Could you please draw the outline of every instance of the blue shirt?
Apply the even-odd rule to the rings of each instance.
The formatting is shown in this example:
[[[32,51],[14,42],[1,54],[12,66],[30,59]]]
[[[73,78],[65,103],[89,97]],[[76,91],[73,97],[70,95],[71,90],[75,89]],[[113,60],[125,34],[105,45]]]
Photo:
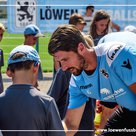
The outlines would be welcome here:
[[[94,98],[103,101],[111,102],[115,102],[122,106],[131,110],[136,110],[136,94],[135,94],[130,90],[128,86],[136,82],[136,48],[132,47],[134,46],[134,41],[131,45],[131,35],[129,34],[128,33],[130,41],[118,42],[116,40],[112,42],[105,42],[95,47],[94,47],[97,57],[97,67],[95,71],[92,75],[87,75],[83,70],[80,76],[75,76],[73,74],[70,82],[70,100],[69,107],[71,108],[75,108],[79,107],[85,103],[88,99],[88,97]],[[120,35],[121,36],[117,38],[119,39],[122,36]],[[136,34],[135,36],[135,42],[136,40]]]

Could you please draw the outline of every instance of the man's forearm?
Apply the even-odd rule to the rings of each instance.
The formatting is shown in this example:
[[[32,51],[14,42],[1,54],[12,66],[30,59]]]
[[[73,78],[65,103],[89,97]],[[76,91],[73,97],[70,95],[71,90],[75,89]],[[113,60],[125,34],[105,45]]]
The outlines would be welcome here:
[[[68,127],[67,127],[65,122],[63,120],[62,122],[63,126],[66,134],[66,136],[74,136],[77,131],[78,130],[69,130]]]

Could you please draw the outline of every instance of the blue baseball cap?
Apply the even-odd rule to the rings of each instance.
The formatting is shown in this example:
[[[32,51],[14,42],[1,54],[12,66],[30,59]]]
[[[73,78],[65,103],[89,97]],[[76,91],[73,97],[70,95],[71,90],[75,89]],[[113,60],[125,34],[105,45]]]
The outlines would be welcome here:
[[[27,26],[26,27],[24,31],[24,35],[34,35],[36,37],[45,37],[41,32],[39,28],[35,25],[33,24],[31,24]]]
[[[32,47],[28,45],[20,45],[16,47],[10,52],[8,59],[8,65],[11,64],[19,62],[21,62],[29,60],[34,61],[38,63],[42,62],[40,60],[40,58],[37,51]]]

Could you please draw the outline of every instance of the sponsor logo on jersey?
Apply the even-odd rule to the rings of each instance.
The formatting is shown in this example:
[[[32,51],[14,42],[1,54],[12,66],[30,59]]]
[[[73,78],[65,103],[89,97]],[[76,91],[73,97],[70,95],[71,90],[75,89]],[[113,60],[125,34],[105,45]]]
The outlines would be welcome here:
[[[100,90],[101,95],[102,94],[106,94],[106,95],[110,94],[110,90],[106,89],[108,88],[104,88]]]
[[[107,77],[108,79],[109,75],[106,71],[105,69],[101,69],[100,72],[106,79]]]
[[[115,59],[116,59],[119,54],[123,49],[126,45],[125,43],[119,42],[110,42],[112,43],[107,43],[109,44],[109,48],[107,52],[106,59],[107,62],[110,67],[111,65]]]
[[[110,60],[113,60],[115,56],[123,46],[123,45],[118,44],[118,45],[115,46],[114,44],[113,47],[109,48],[111,49],[109,50],[107,55]]]
[[[127,92],[122,88],[117,89],[119,90],[115,90],[113,94],[105,97],[104,98],[103,100],[115,99],[115,96],[117,98],[118,97],[125,94]]]
[[[87,89],[93,86],[91,83],[90,84],[82,86],[80,86],[80,89]]]
[[[120,66],[130,69],[132,69],[132,67],[131,67],[129,59],[128,59],[124,61],[123,60],[123,65]]]

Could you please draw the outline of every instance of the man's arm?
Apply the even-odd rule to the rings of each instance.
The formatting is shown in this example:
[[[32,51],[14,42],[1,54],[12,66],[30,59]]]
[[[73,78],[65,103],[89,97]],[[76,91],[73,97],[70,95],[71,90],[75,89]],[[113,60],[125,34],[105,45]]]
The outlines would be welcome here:
[[[64,120],[67,128],[66,132],[66,136],[74,136],[74,135],[78,130],[81,119],[84,111],[85,107],[86,104],[82,105],[81,107],[72,109],[68,109],[66,113],[65,119]],[[71,130],[73,131],[70,131]]]

